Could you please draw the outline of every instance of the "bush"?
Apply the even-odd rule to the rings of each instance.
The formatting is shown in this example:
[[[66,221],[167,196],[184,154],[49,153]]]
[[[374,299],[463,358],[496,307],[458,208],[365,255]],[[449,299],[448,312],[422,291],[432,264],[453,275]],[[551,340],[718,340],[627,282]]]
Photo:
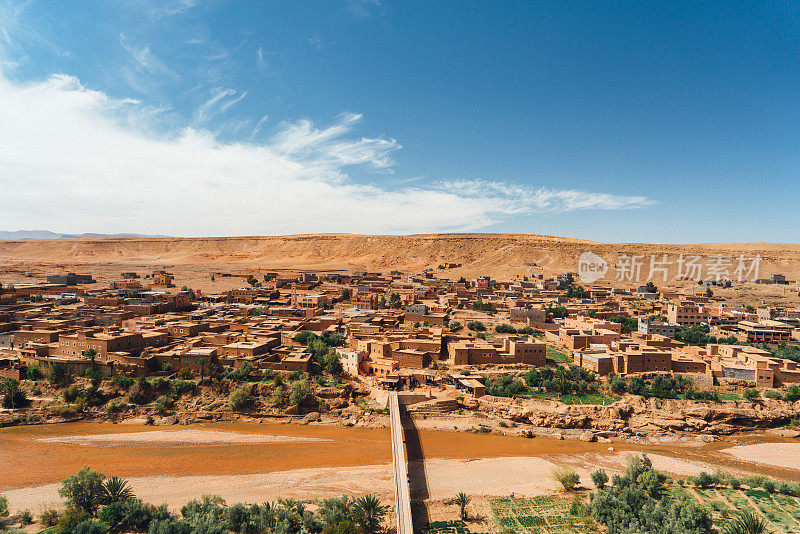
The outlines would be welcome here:
[[[104,477],[103,473],[93,471],[88,467],[83,467],[77,474],[62,481],[62,486],[59,490],[59,495],[67,499],[67,503],[70,507],[79,508],[92,516],[102,502],[106,494],[105,488],[103,484]]]
[[[762,484],[762,488],[769,493],[774,493],[776,488],[776,485],[774,481],[770,479],[765,479]]]
[[[28,401],[26,394],[19,386],[19,381],[11,378],[0,378],[0,394],[3,408],[13,409],[20,408],[26,405]]]
[[[112,379],[113,383],[122,389],[127,391],[134,383],[134,379],[131,377],[123,375],[115,375]]]
[[[69,506],[59,517],[58,524],[56,530],[56,534],[74,534],[76,531],[77,525],[91,518],[90,514],[81,508],[73,506]]]
[[[584,516],[588,513],[588,508],[581,497],[577,494],[575,494],[572,500],[568,509],[568,514],[575,516]]]
[[[132,386],[128,391],[128,398],[131,403],[141,405],[148,403],[147,395],[149,388],[149,382],[144,377],[140,377],[135,380]]]
[[[241,386],[231,393],[229,397],[228,404],[233,411],[241,411],[251,407],[254,401],[252,394],[252,387],[246,384]]]
[[[193,393],[197,390],[197,385],[194,381],[176,379],[171,381],[171,385],[173,392],[176,397],[181,397],[185,393]]]
[[[290,384],[289,393],[289,405],[293,406],[304,402],[311,394],[311,388],[308,380],[299,380]]]
[[[112,414],[119,413],[127,409],[128,405],[126,402],[120,399],[114,399],[105,404],[105,408],[104,408],[107,414]]]
[[[495,325],[495,330],[497,333],[501,333],[516,334],[517,330],[509,324],[504,323],[496,326]]]
[[[579,475],[573,470],[563,467],[559,467],[554,469],[551,475],[551,478],[562,485],[565,491],[571,491],[579,484],[580,480]]]
[[[236,381],[246,381],[249,377],[252,370],[252,363],[245,361],[240,367],[228,370],[225,375],[225,377],[231,380]]]
[[[74,527],[73,534],[107,534],[111,528],[103,522],[87,519]]]
[[[6,517],[9,515],[8,504],[8,499],[0,494],[0,518]]]
[[[714,485],[716,481],[711,475],[704,471],[701,471],[700,474],[692,479],[692,483],[699,488],[706,488]]]
[[[608,534],[620,534],[634,532],[642,534],[657,533],[706,534],[712,526],[711,517],[705,509],[691,501],[675,500],[665,494],[664,487],[667,477],[653,469],[648,458],[630,456],[624,476],[614,476],[614,484],[596,492],[592,497],[590,506],[593,517],[600,523],[606,526]]]
[[[768,399],[775,400],[784,400],[784,396],[783,395],[780,391],[776,390],[768,390],[764,392],[764,397]]]
[[[477,332],[482,332],[486,330],[486,328],[484,324],[480,321],[471,321],[466,324],[466,325],[468,329]]]
[[[765,477],[758,475],[750,475],[752,476],[747,476],[742,479],[744,484],[750,488],[755,489],[761,486],[765,482]]]
[[[71,377],[68,372],[67,368],[62,364],[56,363],[50,364],[50,370],[48,380],[53,386],[61,387],[67,384],[71,381]]]
[[[149,380],[149,386],[155,391],[161,391],[166,389],[170,387],[170,382],[162,377],[154,377]]]
[[[517,379],[512,374],[505,374],[498,377],[494,382],[489,378],[485,378],[485,393],[489,395],[503,397],[511,397],[525,391],[525,386],[521,380]]]
[[[593,372],[584,369],[575,365],[569,365],[568,367],[560,366],[554,368],[550,367],[536,368],[530,370],[524,376],[525,381],[528,386],[532,388],[543,388],[551,392],[555,392],[561,394],[567,394],[571,393],[580,394],[590,393],[596,391],[599,385]]]
[[[84,391],[83,387],[77,384],[74,384],[63,390],[62,394],[64,401],[68,403],[72,403],[76,401],[80,397],[81,397]]]
[[[596,488],[602,490],[608,482],[609,478],[607,474],[604,469],[599,469],[591,473],[591,478]]]
[[[57,509],[51,508],[47,508],[42,511],[39,517],[40,524],[44,527],[52,527],[56,525],[59,521],[60,514]]]
[[[732,476],[728,478],[728,485],[733,489],[739,489],[741,485],[741,480],[736,477]]]
[[[746,389],[743,393],[744,398],[749,401],[753,402],[757,401],[760,397],[760,394],[758,390],[754,389]]]
[[[609,386],[612,392],[616,393],[621,394],[626,392],[626,383],[624,378],[618,375],[614,374],[609,380]]]
[[[30,511],[29,510],[25,510],[21,512],[20,517],[20,522],[22,526],[26,526],[32,524],[33,522],[33,517]]]
[[[795,402],[800,400],[800,386],[796,385],[792,385],[787,388],[784,396],[785,400],[791,402]]]
[[[42,373],[38,366],[31,366],[26,369],[26,379],[29,380],[34,380],[32,381],[38,380],[42,377]]]
[[[173,404],[173,398],[169,395],[161,395],[154,403],[154,409],[156,413],[163,414],[167,413],[171,408]]]

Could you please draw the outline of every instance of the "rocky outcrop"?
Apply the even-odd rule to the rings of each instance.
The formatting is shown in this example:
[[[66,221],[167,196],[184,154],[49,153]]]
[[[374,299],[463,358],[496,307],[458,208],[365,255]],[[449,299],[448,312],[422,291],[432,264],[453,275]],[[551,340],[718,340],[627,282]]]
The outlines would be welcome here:
[[[767,400],[756,403],[743,401],[723,402],[647,399],[635,396],[630,396],[610,405],[565,405],[553,402],[539,402],[516,404],[508,400],[489,397],[478,399],[476,409],[489,414],[538,427],[633,433],[639,432],[648,433],[676,431],[711,434],[729,434],[741,430],[774,428],[785,425],[800,412],[800,402],[795,403]]]

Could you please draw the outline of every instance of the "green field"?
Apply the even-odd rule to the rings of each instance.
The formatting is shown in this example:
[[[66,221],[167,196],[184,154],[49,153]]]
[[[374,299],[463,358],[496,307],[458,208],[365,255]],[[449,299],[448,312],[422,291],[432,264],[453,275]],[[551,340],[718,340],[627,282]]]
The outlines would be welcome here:
[[[574,361],[572,356],[555,347],[548,345],[546,348],[546,357],[558,363],[571,363]]]
[[[493,527],[493,532],[504,533],[522,533],[539,534],[584,533],[597,532],[597,528],[591,518],[574,516],[569,514],[570,498],[565,495],[553,495],[527,499],[517,498],[509,498],[495,499],[490,501],[492,512],[491,522]]]

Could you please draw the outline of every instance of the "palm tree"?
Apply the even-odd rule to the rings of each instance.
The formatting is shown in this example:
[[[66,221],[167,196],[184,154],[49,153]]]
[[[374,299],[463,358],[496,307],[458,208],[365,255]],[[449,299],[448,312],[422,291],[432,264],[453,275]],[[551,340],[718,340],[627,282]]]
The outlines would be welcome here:
[[[134,494],[127,481],[118,477],[114,476],[105,481],[103,486],[105,494],[104,499],[107,503],[121,502],[133,498]]]
[[[298,503],[297,499],[289,498],[279,498],[277,503],[287,510],[294,511]]]
[[[758,516],[755,512],[747,511],[742,511],[729,523],[728,523],[723,531],[723,534],[761,534],[766,532],[766,522]]]
[[[260,521],[264,527],[270,530],[275,528],[276,524],[277,516],[277,507],[274,503],[268,502],[264,502],[260,508]]]
[[[448,502],[448,504],[458,505],[460,509],[460,517],[462,521],[465,521],[468,517],[466,509],[467,505],[471,502],[471,498],[463,492],[459,492],[455,497]]]
[[[386,514],[386,509],[375,495],[370,494],[359,498],[355,501],[355,512],[356,520],[360,527],[368,534],[373,534],[379,531],[383,520]]]
[[[206,358],[195,358],[194,363],[200,366],[200,383],[201,387],[204,381],[204,373],[205,369],[209,362],[210,361]]]

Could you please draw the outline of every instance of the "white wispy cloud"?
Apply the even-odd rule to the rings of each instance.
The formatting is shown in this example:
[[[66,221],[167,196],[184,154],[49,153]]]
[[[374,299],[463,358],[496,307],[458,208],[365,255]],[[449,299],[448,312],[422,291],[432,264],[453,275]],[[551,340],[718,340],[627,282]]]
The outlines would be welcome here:
[[[474,180],[456,180],[435,183],[432,187],[444,191],[458,192],[461,196],[476,198],[489,198],[495,201],[507,201],[517,205],[516,213],[569,211],[589,209],[613,210],[639,208],[655,205],[655,201],[643,196],[625,196],[576,190],[555,190],[542,187],[535,188],[503,182],[472,179]]]
[[[212,92],[212,96],[198,107],[194,114],[194,121],[196,126],[203,126],[214,119],[228,111],[231,107],[244,99],[247,95],[247,91],[238,92],[233,89],[216,88]],[[238,121],[244,124],[249,123],[249,118],[244,121]]]
[[[369,18],[376,10],[380,10],[383,6],[380,0],[347,0],[346,7],[348,12],[360,18]]]
[[[519,214],[585,209],[617,209],[650,206],[650,199],[588,192],[537,189],[498,181],[463,180],[395,188],[357,183],[347,173],[355,165],[388,171],[393,165],[392,156],[401,147],[393,138],[359,138],[352,134],[362,116],[343,113],[331,125],[319,126],[306,119],[280,125],[266,142],[225,142],[208,129],[184,127],[161,133],[152,125],[160,112],[131,99],[120,100],[87,88],[74,77],[59,74],[39,83],[19,84],[0,76],[0,163],[0,187],[4,192],[4,206],[0,213],[0,228],[49,228],[64,232],[121,231],[178,235],[237,235],[330,232],[394,233],[478,230]],[[204,119],[243,98],[243,93],[219,88],[198,111]],[[251,124],[244,120],[235,127],[246,133]],[[264,118],[252,130],[262,127]]]
[[[153,18],[157,19],[182,14],[191,9],[200,5],[200,0],[139,0],[141,5],[141,9]]]

